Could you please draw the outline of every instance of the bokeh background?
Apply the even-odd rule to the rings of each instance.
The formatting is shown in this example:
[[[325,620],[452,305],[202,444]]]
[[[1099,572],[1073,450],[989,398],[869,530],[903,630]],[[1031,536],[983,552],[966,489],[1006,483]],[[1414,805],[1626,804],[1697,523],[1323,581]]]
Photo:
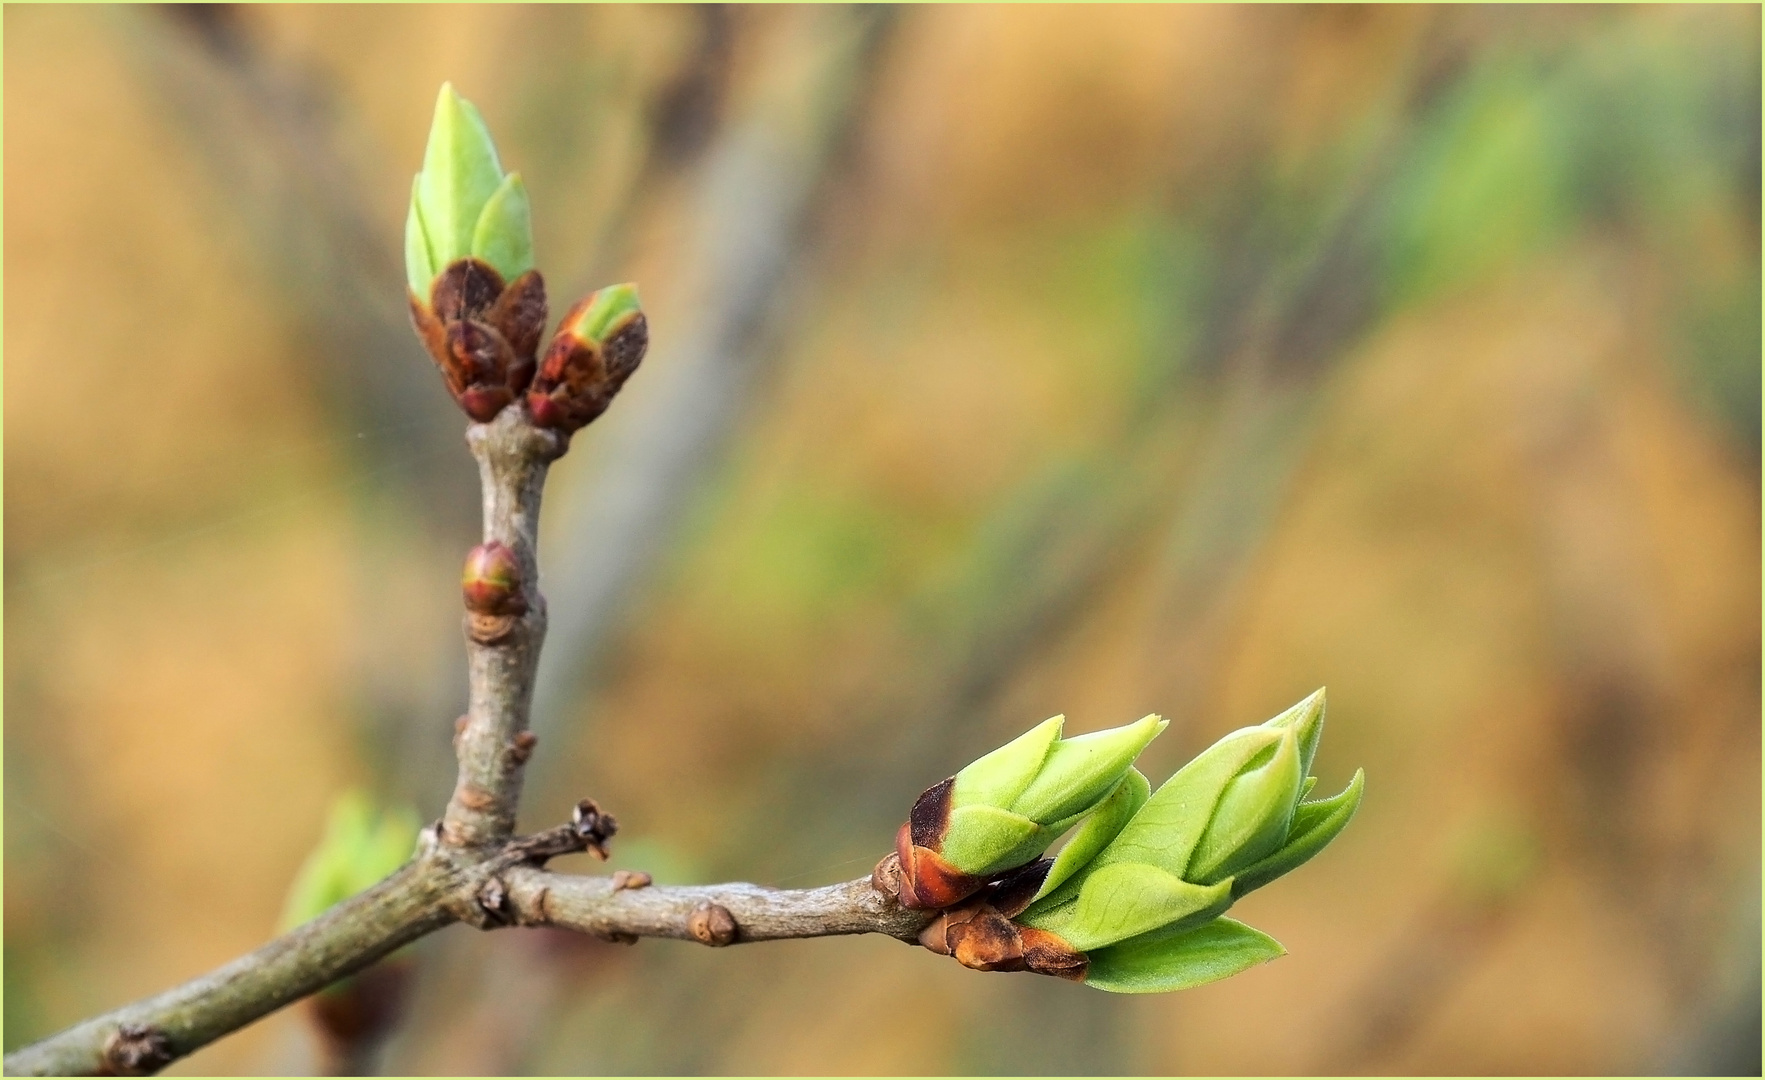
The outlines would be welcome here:
[[[1760,13],[1758,7],[397,7],[9,7],[5,12],[5,1041],[7,1048],[199,973],[263,941],[335,797],[353,787],[436,816],[450,787],[449,734],[465,697],[456,568],[476,536],[476,479],[455,411],[405,322],[399,237],[437,86],[448,78],[479,105],[535,201],[538,254],[558,310],[599,283],[640,281],[654,334],[646,366],[552,475],[541,559],[552,614],[524,823],[542,828],[590,793],[621,818],[614,862],[676,883],[737,879],[800,887],[866,874],[921,788],[1054,712],[1080,732],[1160,711],[1174,722],[1144,761],[1155,782],[1213,739],[1329,686],[1322,787],[1368,770],[1364,809],[1329,854],[1238,908],[1292,954],[1228,982],[1167,997],[1121,998],[1030,975],[982,975],[879,937],[710,950],[662,941],[626,948],[549,932],[448,930],[417,947],[417,989],[379,1064],[391,1073],[1757,1073],[1760,1059]],[[201,1051],[173,1072],[305,1072],[319,1059],[297,1008]]]

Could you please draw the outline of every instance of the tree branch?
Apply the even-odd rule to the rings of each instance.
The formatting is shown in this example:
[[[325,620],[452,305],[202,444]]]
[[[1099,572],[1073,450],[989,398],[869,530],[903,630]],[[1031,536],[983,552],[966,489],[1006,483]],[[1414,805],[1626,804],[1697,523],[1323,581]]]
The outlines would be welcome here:
[[[508,903],[521,925],[553,926],[611,939],[650,937],[696,940],[710,945],[878,932],[913,944],[934,913],[908,910],[872,888],[869,877],[808,890],[775,890],[744,883],[697,887],[620,887],[615,879],[561,875],[534,868],[521,868],[507,875]],[[723,933],[717,932],[724,916],[729,920]]]
[[[752,941],[878,933],[912,943],[931,916],[904,908],[872,887],[869,878],[808,890],[774,890],[743,883],[701,887],[630,887],[629,879],[550,874],[538,865],[550,857],[599,845],[605,838],[589,813],[569,825],[508,842],[491,853],[461,851],[439,841],[440,824],[429,829],[418,858],[378,885],[245,956],[170,991],[83,1022],[5,1057],[6,1075],[147,1075],[221,1037],[370,965],[398,948],[458,920],[487,930],[507,925],[554,926],[625,942],[647,937],[693,940],[713,946]]]
[[[490,423],[471,426],[467,440],[479,464],[483,496],[483,540],[511,548],[519,563],[526,608],[524,614],[504,618],[504,626],[485,627],[467,615],[469,708],[454,745],[459,763],[458,779],[443,822],[442,840],[452,846],[470,848],[498,843],[513,835],[525,762],[532,745],[518,740],[527,729],[535,674],[546,629],[546,607],[538,588],[537,542],[542,491],[549,466],[568,446],[567,437],[531,425],[523,408],[506,408]]]
[[[456,920],[443,901],[458,884],[457,872],[444,862],[419,858],[378,885],[254,951],[181,986],[83,1022],[5,1057],[6,1075],[147,1075],[215,1040],[379,960],[396,949]]]

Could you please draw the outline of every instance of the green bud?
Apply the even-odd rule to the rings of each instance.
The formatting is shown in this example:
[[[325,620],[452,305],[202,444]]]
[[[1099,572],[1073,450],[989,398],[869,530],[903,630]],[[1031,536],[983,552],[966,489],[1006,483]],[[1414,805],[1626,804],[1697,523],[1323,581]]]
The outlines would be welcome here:
[[[1271,728],[1294,728],[1298,731],[1301,757],[1301,776],[1309,776],[1314,757],[1321,738],[1325,712],[1325,689],[1321,688],[1303,700],[1260,726]]]
[[[567,332],[583,341],[604,345],[615,330],[629,317],[641,312],[641,305],[636,284],[623,283],[601,288],[592,294],[588,303],[570,314],[560,326],[560,332]]]
[[[421,824],[415,813],[405,808],[377,811],[363,794],[352,791],[340,796],[333,804],[323,838],[298,871],[283,911],[282,928],[288,929],[308,921],[338,903],[371,887],[403,865],[411,856]]]
[[[1123,788],[1134,758],[1168,723],[1155,715],[1121,727],[1061,740],[1064,717],[1056,716],[969,765],[953,777],[924,792],[897,836],[901,903],[915,909],[947,908],[981,889],[991,877],[1032,862],[1067,829]],[[1145,778],[1138,778],[1138,789],[1130,783],[1108,820],[1106,834],[1089,833],[1064,866],[1067,875],[1099,849],[1145,797]]]
[[[1146,802],[1150,792],[1149,781],[1136,769],[1131,768],[1116,789],[1080,825],[1058,854],[1034,899],[1051,894],[1089,862],[1116,837],[1125,825]]]
[[[1256,726],[1230,733],[1194,759],[1157,790],[1123,830],[1093,862],[1098,867],[1115,862],[1143,862],[1182,877],[1188,869],[1191,857],[1206,828],[1223,791],[1252,760],[1282,740],[1282,732]]]
[[[537,426],[571,432],[600,417],[640,364],[648,348],[648,325],[634,284],[626,283],[601,288],[577,304],[565,315],[547,349],[527,399],[529,412]]]
[[[1322,690],[1263,725],[1232,732],[1197,757],[1148,797],[1135,772],[1093,815],[1052,864],[1038,894],[1013,920],[1054,956],[1066,949],[1065,970],[1082,970],[1086,984],[1120,992],[1150,992],[1182,988],[1224,977],[1281,954],[1280,946],[1262,934],[1221,917],[1235,899],[1304,863],[1337,836],[1358,807],[1365,778],[1360,771],[1341,794],[1315,803],[1300,802],[1315,783],[1304,774],[1320,738],[1324,706]]]
[[[1299,795],[1302,778],[1298,730],[1287,727],[1266,763],[1245,770],[1226,786],[1195,849],[1185,876],[1192,881],[1211,884],[1227,877],[1278,849],[1285,841]]]
[[[413,295],[427,301],[434,277],[460,258],[475,257],[491,265],[510,283],[533,266],[528,198],[517,174],[504,175],[489,131],[477,109],[446,83],[439,92],[421,172],[415,178],[406,232],[406,275]]]
[[[1040,821],[1059,821],[1087,811],[1116,788],[1144,747],[1169,724],[1154,714],[1120,728],[1105,730],[1058,741],[1026,788],[1015,799],[1010,807],[1016,812]]]
[[[1187,989],[1226,978],[1286,954],[1284,948],[1270,936],[1229,918],[1220,917],[1171,935],[1153,934],[1091,952],[1084,979],[1086,985],[1117,993],[1156,993]]]
[[[939,853],[964,874],[987,875],[1033,860],[1073,823],[1107,797],[1120,784],[1137,755],[1168,723],[1155,715],[1134,723],[1065,740],[1059,737],[1065,717],[1057,716],[961,770],[954,779],[949,824]]]
[[[1313,803],[1302,803],[1296,808],[1286,842],[1278,851],[1240,870],[1233,879],[1233,894],[1241,896],[1298,867],[1320,851],[1343,829],[1358,809],[1364,786],[1364,770],[1357,770],[1348,787],[1336,796]]]

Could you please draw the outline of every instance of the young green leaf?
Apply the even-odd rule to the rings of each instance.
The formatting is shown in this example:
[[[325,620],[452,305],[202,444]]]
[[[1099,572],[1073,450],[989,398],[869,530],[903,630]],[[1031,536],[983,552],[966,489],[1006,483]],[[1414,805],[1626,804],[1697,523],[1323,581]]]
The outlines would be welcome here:
[[[1296,727],[1279,728],[1280,740],[1273,757],[1261,766],[1244,771],[1226,786],[1194,851],[1184,877],[1197,882],[1211,883],[1225,878],[1280,848],[1288,833],[1303,776],[1300,758],[1300,730]]]
[[[1162,928],[1202,911],[1231,903],[1230,881],[1209,887],[1192,884],[1156,867],[1139,863],[1116,863],[1087,875],[1073,910],[1057,932],[1074,949],[1089,952]]]
[[[1090,953],[1084,983],[1095,988],[1118,993],[1156,993],[1187,989],[1226,978],[1286,954],[1281,945],[1269,936],[1229,918],[1220,917],[1180,934],[1126,942]]]
[[[1240,871],[1233,879],[1233,895],[1241,896],[1272,881],[1298,867],[1322,850],[1346,825],[1358,809],[1364,787],[1364,770],[1357,770],[1348,787],[1336,796],[1311,803],[1301,803],[1296,810],[1286,843],[1276,852]]]
[[[1055,837],[1036,822],[1013,812],[984,804],[957,807],[950,814],[949,825],[940,854],[954,867],[966,874],[985,875],[1020,865],[1036,858]]]
[[[533,267],[531,212],[527,193],[519,173],[510,173],[486,202],[479,216],[473,232],[470,254],[489,264],[501,274],[506,282],[511,282]]]
[[[1168,721],[1152,714],[1134,723],[1057,741],[1032,781],[1010,805],[1012,809],[1038,821],[1051,822],[1084,812],[1110,792],[1148,743],[1168,726]]]
[[[470,254],[474,234],[482,209],[503,182],[503,174],[492,139],[478,109],[457,94],[451,83],[444,83],[439,93],[415,198],[420,205],[421,219],[430,240],[432,262],[439,268]]]
[[[1117,787],[1078,828],[1058,854],[1037,894],[1037,901],[1051,894],[1109,844],[1146,801],[1150,793],[1149,781],[1138,770],[1130,768]]]
[[[956,805],[986,804],[998,807],[1009,807],[1034,778],[1059,737],[1065,717],[1056,716],[1038,725],[1022,735],[971,763],[956,774],[952,796]]]
[[[1180,876],[1187,870],[1191,855],[1228,783],[1259,753],[1282,740],[1282,732],[1259,726],[1231,732],[1181,769],[1160,787],[1107,847],[1093,861],[1094,868],[1117,862],[1143,862]]]

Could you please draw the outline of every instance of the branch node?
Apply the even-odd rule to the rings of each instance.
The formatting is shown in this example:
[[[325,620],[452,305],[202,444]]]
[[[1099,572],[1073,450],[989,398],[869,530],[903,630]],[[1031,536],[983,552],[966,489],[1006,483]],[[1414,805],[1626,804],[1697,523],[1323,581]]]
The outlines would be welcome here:
[[[713,947],[726,946],[735,942],[739,933],[739,926],[731,913],[721,905],[705,901],[693,909],[688,920],[688,930],[693,938],[703,944]]]
[[[571,826],[575,834],[598,859],[604,861],[610,856],[605,844],[617,833],[618,825],[615,817],[600,810],[597,803],[591,799],[582,799],[573,810]]]
[[[508,754],[513,763],[517,765],[524,765],[529,759],[538,741],[538,736],[530,731],[521,731],[514,736],[508,748]]]
[[[646,872],[621,869],[614,872],[612,876],[612,890],[615,892],[628,889],[633,890],[645,888],[652,884],[652,876]]]
[[[121,1076],[146,1076],[158,1071],[175,1059],[170,1039],[164,1032],[153,1026],[135,1023],[122,1023],[108,1038],[103,1049],[103,1061],[108,1075]]]
[[[475,909],[472,923],[480,929],[487,929],[510,924],[513,920],[510,910],[509,896],[506,884],[499,876],[491,875],[479,887],[474,895]]]
[[[482,811],[490,809],[497,801],[495,795],[468,781],[461,784],[458,789],[456,797],[460,804],[474,811]]]

